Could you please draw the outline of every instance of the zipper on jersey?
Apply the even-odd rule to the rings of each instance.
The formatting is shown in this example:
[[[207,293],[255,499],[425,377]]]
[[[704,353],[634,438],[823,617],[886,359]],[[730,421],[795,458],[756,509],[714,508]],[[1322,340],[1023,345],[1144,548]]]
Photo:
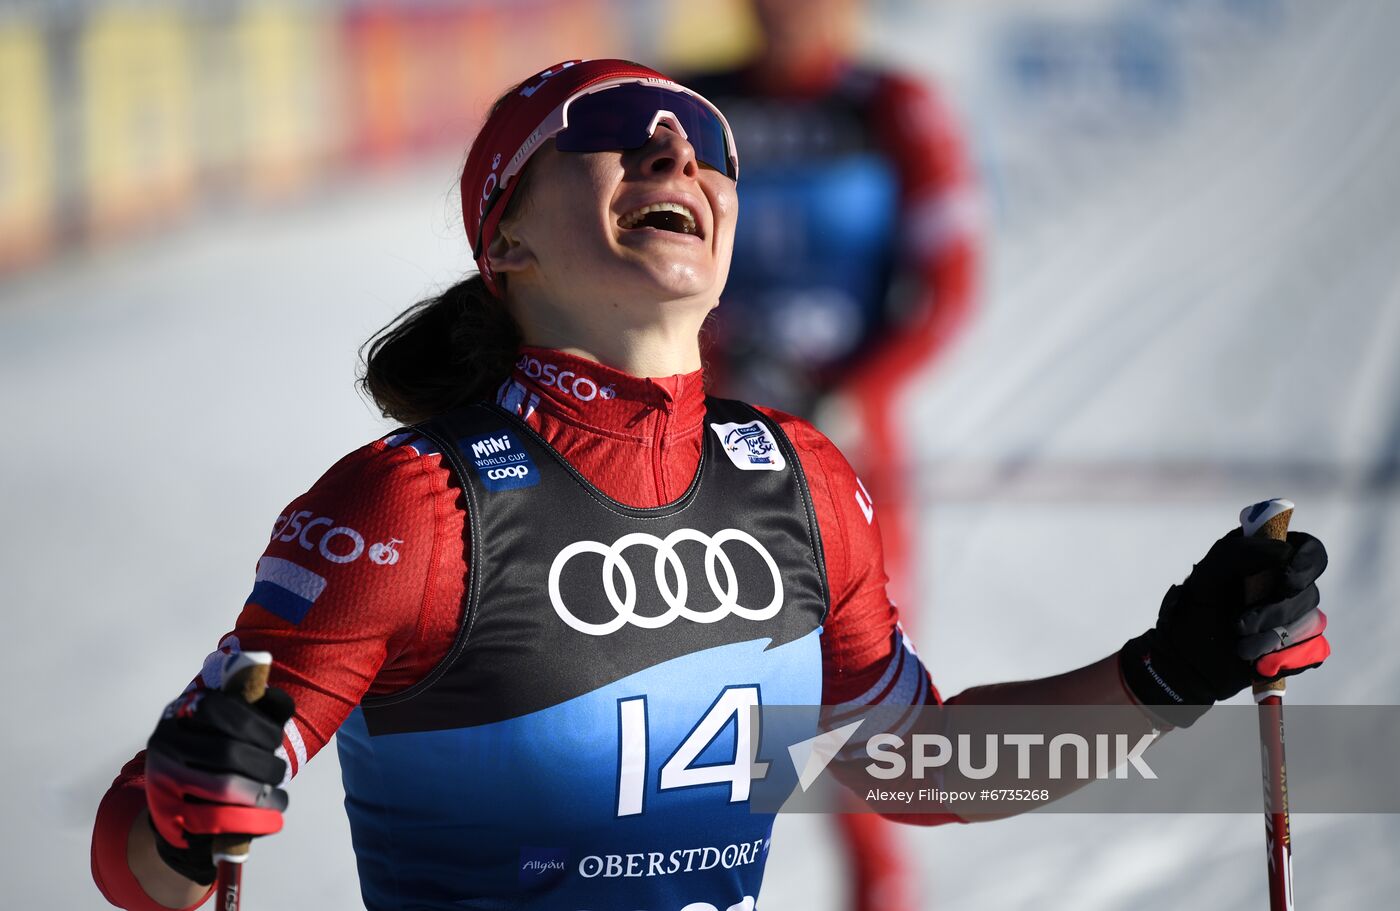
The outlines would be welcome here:
[[[661,396],[655,407],[655,426],[652,452],[653,470],[659,505],[671,502],[671,493],[665,481],[664,458],[664,447],[670,418],[672,403],[668,396]]]

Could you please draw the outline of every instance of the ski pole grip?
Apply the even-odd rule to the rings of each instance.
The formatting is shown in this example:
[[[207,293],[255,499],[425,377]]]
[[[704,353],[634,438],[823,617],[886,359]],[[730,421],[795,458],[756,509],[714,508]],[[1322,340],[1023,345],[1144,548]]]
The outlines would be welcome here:
[[[269,652],[242,652],[231,656],[225,666],[225,678],[221,690],[227,694],[240,696],[243,700],[251,704],[262,699],[267,689],[272,660]],[[212,852],[216,861],[239,863],[245,860],[250,850],[251,840],[236,836],[218,835],[213,838]]]
[[[1276,498],[1257,503],[1245,508],[1241,513],[1240,520],[1244,534],[1251,536],[1261,536],[1276,540],[1286,540],[1288,528],[1295,505],[1291,500]],[[1271,682],[1255,684],[1252,691],[1257,694],[1272,692],[1284,692],[1286,688],[1285,679],[1281,678]]]
[[[270,664],[252,664],[237,671],[230,680],[226,682],[223,688],[226,693],[239,695],[248,703],[256,703],[264,696],[267,688],[270,671]]]

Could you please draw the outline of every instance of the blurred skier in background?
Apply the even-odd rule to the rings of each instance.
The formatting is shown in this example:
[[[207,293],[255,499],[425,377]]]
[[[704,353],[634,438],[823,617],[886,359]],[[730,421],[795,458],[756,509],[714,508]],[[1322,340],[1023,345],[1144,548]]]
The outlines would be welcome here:
[[[746,162],[734,258],[725,293],[708,329],[707,360],[718,393],[771,405],[813,420],[845,450],[868,487],[867,514],[879,503],[890,595],[906,618],[915,616],[912,531],[918,505],[910,484],[910,462],[896,409],[899,395],[913,376],[935,363],[968,320],[975,300],[979,253],[973,178],[958,120],[926,81],[856,60],[862,0],[751,0],[764,40],[760,54],[738,69],[690,75],[684,80],[727,112]],[[913,909],[917,904],[910,871],[890,825],[873,813],[837,816],[853,876],[853,909]]]

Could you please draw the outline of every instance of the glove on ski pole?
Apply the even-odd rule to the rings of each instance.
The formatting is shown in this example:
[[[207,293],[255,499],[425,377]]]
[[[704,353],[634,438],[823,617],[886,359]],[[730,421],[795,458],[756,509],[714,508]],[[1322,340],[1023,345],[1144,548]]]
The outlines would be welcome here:
[[[1163,601],[1155,627],[1125,644],[1119,654],[1120,669],[1130,693],[1166,725],[1189,727],[1215,702],[1234,695],[1252,684],[1279,679],[1321,664],[1331,651],[1324,634],[1327,619],[1319,608],[1319,593],[1315,581],[1327,566],[1327,554],[1320,540],[1301,532],[1289,532],[1285,541],[1245,535],[1238,527],[1218,540],[1182,584],[1171,586]]]
[[[168,705],[146,747],[147,800],[158,852],[167,865],[187,878],[206,886],[215,880],[214,836],[258,836],[279,832],[288,797],[280,786],[286,771],[286,761],[274,754],[282,742],[282,728],[295,709],[291,697],[279,688],[268,688],[262,699],[250,704],[240,695],[211,688],[189,691]],[[231,654],[224,664],[224,679],[259,661],[260,653]]]

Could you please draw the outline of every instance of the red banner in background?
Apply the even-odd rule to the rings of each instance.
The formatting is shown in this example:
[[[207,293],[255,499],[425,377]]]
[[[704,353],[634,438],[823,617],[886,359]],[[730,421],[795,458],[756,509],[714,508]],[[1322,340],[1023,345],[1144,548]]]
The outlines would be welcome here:
[[[404,45],[401,14],[389,7],[352,11],[344,20],[347,69],[347,99],[352,133],[351,148],[356,157],[373,161],[388,159],[400,151],[405,142],[404,115],[401,111]]]

